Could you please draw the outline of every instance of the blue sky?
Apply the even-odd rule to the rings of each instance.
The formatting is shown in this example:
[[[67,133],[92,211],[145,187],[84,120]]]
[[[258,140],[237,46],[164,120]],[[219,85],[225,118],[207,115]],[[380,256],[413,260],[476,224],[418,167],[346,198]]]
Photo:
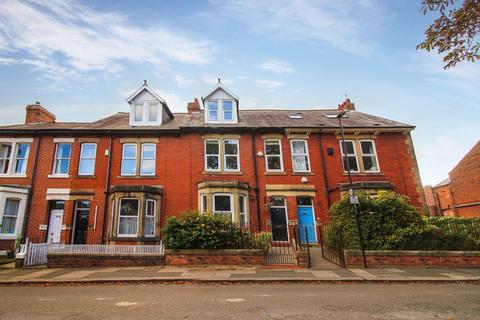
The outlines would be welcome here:
[[[121,1],[5,0],[0,2],[0,125],[23,122],[25,105],[37,101],[56,114],[59,121],[92,121],[119,111],[128,111],[125,99],[146,80],[167,102],[174,112],[185,111],[187,102],[208,92],[220,76],[226,86],[240,97],[240,108],[335,108],[347,95],[355,103],[358,110],[415,125],[413,136],[424,184],[436,184],[447,176],[448,172],[479,139],[480,125],[480,64],[463,63],[449,71],[443,71],[440,56],[415,50],[415,45],[422,41],[425,28],[434,19],[434,15],[423,16],[419,13],[420,1],[340,0],[332,1],[236,0],[216,1]]]

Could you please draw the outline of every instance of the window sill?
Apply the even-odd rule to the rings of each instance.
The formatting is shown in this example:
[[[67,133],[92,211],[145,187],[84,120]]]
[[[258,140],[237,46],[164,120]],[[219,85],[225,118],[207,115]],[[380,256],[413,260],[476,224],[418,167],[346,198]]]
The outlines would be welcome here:
[[[312,172],[292,172],[292,175],[295,176],[312,176],[315,174]]]
[[[0,178],[25,178],[28,176],[25,174],[18,174],[14,175],[10,174],[0,174]]]
[[[63,179],[64,179],[71,178],[69,177],[71,176],[67,175],[51,174],[47,176],[49,177],[47,178]]]
[[[268,176],[274,176],[287,175],[287,173],[282,171],[283,172],[278,171],[280,172],[267,172],[269,171],[263,173],[265,174],[263,175]]]
[[[354,176],[382,176],[385,174],[382,172],[351,172],[351,175]],[[348,173],[344,171],[343,176],[348,176]]]
[[[226,171],[203,171],[203,174],[206,175],[243,175],[243,172],[239,171],[232,172]]]
[[[74,178],[81,179],[94,179],[97,177],[94,175],[77,175],[75,176],[74,177]]]
[[[17,236],[16,234],[0,234],[0,240],[16,240]]]
[[[124,176],[121,175],[116,177],[116,178],[123,179],[156,179],[159,177],[155,175],[142,176],[138,175],[128,176],[129,175]]]

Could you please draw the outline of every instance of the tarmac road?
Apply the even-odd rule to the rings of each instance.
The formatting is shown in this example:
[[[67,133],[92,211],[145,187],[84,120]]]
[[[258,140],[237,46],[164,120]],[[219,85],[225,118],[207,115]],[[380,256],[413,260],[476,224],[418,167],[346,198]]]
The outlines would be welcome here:
[[[125,285],[117,285],[4,287],[0,287],[0,319],[66,319],[70,320],[91,319],[274,319],[473,319],[480,319],[480,286],[466,284],[289,284],[208,285],[196,284],[149,284]]]

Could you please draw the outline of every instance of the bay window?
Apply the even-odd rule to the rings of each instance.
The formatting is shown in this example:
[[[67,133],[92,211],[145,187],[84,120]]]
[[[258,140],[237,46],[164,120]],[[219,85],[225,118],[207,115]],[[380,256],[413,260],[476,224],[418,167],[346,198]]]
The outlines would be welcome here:
[[[216,215],[220,215],[225,216],[229,220],[233,222],[233,205],[232,201],[233,197],[232,194],[214,194],[213,197],[213,214]]]
[[[95,166],[96,154],[97,145],[94,143],[84,143],[81,145],[80,158],[78,172],[79,175],[93,175],[95,170]]]
[[[139,199],[127,198],[120,199],[119,212],[118,232],[118,236],[123,237],[129,236],[133,237],[137,236],[138,225],[139,207]]]
[[[265,152],[266,170],[270,172],[283,172],[283,164],[281,148],[281,140],[267,140],[264,142]]]
[[[247,206],[247,197],[244,195],[239,195],[239,223],[240,227],[246,227],[248,223]]]
[[[307,140],[291,140],[292,159],[293,169],[294,172],[310,172],[309,158],[308,151]]]
[[[54,160],[53,175],[68,175],[69,171],[69,166],[70,162],[71,152],[72,145],[69,143],[57,143],[56,146],[55,155]]]
[[[144,235],[147,237],[154,237],[155,235],[156,213],[156,202],[155,200],[147,199],[146,202],[145,214],[145,218]]]
[[[0,232],[2,234],[15,234],[17,221],[18,217],[20,200],[17,199],[7,198],[5,202],[5,206],[1,223],[1,227]]]
[[[202,194],[200,198],[200,212],[205,213],[207,212],[207,196],[206,194]]]

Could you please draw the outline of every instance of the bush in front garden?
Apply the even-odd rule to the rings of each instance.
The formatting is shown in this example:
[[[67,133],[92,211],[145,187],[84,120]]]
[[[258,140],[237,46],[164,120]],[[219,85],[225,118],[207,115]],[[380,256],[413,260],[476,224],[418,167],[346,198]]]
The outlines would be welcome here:
[[[360,203],[359,207],[365,245],[365,249],[370,250],[480,250],[480,244],[479,234],[475,234],[472,230],[460,227],[452,230],[447,228],[448,223],[440,221],[436,223],[430,222],[430,218],[423,218],[411,204],[406,196],[390,192],[383,191],[374,196],[368,196],[362,193],[358,194]],[[330,210],[330,225],[326,235],[331,243],[336,243],[338,230],[343,230],[344,249],[360,249],[354,209],[347,196],[333,205]],[[468,222],[459,222],[460,226]]]
[[[162,230],[165,234],[164,239],[164,243],[167,248],[174,249],[224,249],[247,248],[259,248],[264,249],[267,245],[266,235],[261,235],[258,237],[252,236],[248,231],[243,230],[222,216],[208,214],[204,214],[194,211],[183,213],[180,218],[172,217],[168,218],[166,225]]]

